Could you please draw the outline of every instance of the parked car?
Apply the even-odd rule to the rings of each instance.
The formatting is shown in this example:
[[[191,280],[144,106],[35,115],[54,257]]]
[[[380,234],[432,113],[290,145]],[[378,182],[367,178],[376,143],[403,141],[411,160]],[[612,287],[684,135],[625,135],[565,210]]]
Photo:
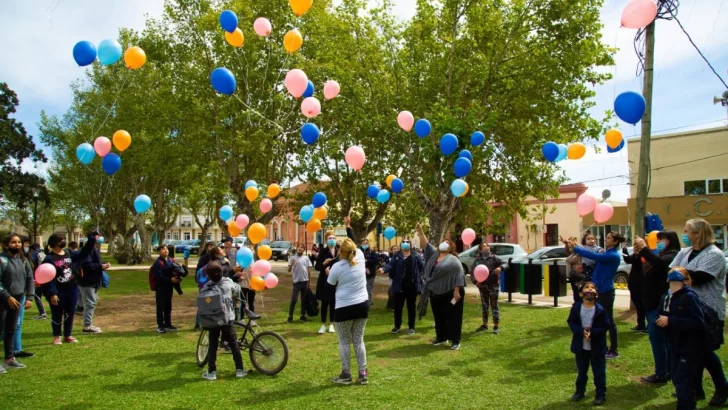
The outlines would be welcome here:
[[[194,254],[195,255],[199,254],[200,245],[202,241],[200,240],[193,240],[191,245],[190,246],[190,254]]]
[[[274,241],[269,245],[272,250],[272,258],[275,262],[280,259],[287,261],[289,257],[295,250],[292,243],[289,241]]]
[[[503,243],[489,243],[492,253],[499,257],[504,263],[503,268],[507,267],[508,258],[518,258],[527,255],[527,253],[519,244]],[[469,274],[477,254],[478,246],[473,246],[473,247],[459,254],[459,258],[461,262],[465,275]]]
[[[515,263],[527,264],[531,259],[533,264],[543,265],[544,264],[550,264],[557,260],[557,265],[565,265],[566,251],[563,246],[551,246],[541,248],[521,258],[514,258],[512,262]],[[616,274],[614,279],[615,287],[619,289],[626,289],[628,276],[631,269],[631,265],[625,263],[621,251],[619,252],[621,263]]]
[[[189,250],[191,255],[191,252],[192,254],[191,247],[196,244],[195,243],[196,242],[197,247],[198,245],[198,251],[199,249],[199,240],[182,240],[180,244],[175,247],[175,251],[178,253],[184,253],[185,250]]]

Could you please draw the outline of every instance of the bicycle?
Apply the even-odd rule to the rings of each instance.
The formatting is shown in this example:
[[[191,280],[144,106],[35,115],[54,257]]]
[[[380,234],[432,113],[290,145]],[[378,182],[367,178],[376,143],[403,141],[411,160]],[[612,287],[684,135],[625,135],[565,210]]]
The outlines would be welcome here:
[[[273,331],[265,331],[258,333],[250,326],[250,320],[259,320],[262,316],[246,309],[247,322],[235,320],[234,325],[242,330],[238,342],[241,352],[248,349],[251,362],[254,368],[259,372],[266,375],[276,375],[284,369],[288,360],[288,348],[286,343],[282,336]],[[207,364],[209,356],[209,332],[203,329],[198,339],[197,350],[197,366],[202,367]],[[249,332],[251,337],[251,342],[248,342],[248,336]]]

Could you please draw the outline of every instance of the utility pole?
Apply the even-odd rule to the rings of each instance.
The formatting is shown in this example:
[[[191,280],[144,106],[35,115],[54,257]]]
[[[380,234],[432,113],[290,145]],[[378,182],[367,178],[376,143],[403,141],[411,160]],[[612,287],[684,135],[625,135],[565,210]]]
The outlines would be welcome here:
[[[637,188],[636,207],[634,229],[632,235],[644,236],[644,219],[646,215],[646,205],[648,193],[648,184],[650,180],[651,164],[650,158],[652,102],[653,86],[655,30],[656,19],[646,28],[644,64],[643,96],[646,103],[646,108],[642,118],[641,131],[640,155]]]

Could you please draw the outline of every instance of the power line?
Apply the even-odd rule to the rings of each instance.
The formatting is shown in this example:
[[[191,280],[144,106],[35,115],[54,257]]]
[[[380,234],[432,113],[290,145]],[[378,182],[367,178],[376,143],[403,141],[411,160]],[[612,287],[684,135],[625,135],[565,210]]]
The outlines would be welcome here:
[[[692,124],[683,126],[666,129],[662,129],[660,130],[654,131],[654,133],[658,133],[663,132],[676,130],[681,129],[688,128],[696,126],[709,124],[719,122],[723,122],[727,120],[723,119],[718,119],[720,120],[716,120],[705,122]],[[624,138],[629,138],[637,136],[639,136],[642,134],[633,134]]]
[[[652,168],[653,171],[664,169],[687,164],[708,159],[710,159],[726,155],[728,155],[728,152],[724,152],[724,153],[713,155],[706,157],[695,159],[688,161],[683,162],[670,165],[662,166],[663,167]]]

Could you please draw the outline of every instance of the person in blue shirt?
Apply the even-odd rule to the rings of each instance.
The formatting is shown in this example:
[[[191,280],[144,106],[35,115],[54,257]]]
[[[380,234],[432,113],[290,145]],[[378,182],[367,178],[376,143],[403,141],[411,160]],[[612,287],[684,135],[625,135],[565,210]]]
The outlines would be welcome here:
[[[614,279],[616,273],[621,263],[620,251],[621,245],[625,240],[623,236],[617,232],[611,232],[607,234],[605,241],[605,251],[602,253],[593,252],[582,246],[578,246],[574,248],[574,253],[591,260],[595,261],[595,265],[593,273],[592,280],[600,292],[598,296],[600,303],[604,308],[609,319],[609,325],[610,347],[606,355],[606,359],[613,359],[618,357],[617,330],[613,312],[615,298]]]

